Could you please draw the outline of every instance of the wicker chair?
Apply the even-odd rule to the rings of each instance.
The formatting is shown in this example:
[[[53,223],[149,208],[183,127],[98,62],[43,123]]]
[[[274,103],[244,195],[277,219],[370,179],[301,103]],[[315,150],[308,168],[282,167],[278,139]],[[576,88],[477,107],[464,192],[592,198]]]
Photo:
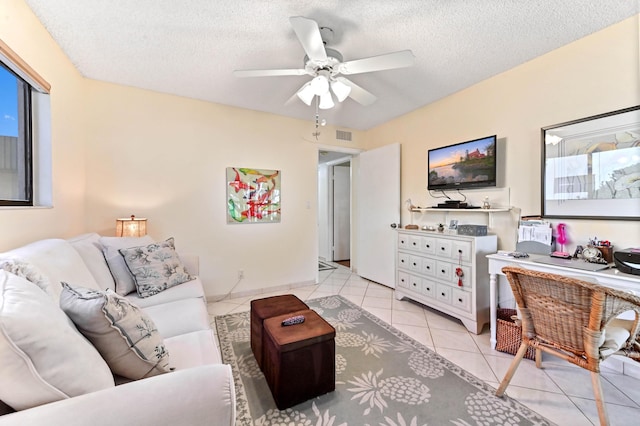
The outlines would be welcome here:
[[[536,349],[536,367],[541,368],[541,350],[557,356],[590,371],[592,384],[601,425],[608,425],[608,419],[605,407],[600,379],[600,361],[615,353],[638,358],[638,347],[636,340],[640,326],[640,298],[628,293],[570,277],[513,267],[504,267],[503,271],[507,277],[512,289],[522,317],[522,342],[515,357],[496,392],[496,396],[502,396],[526,352],[529,346]],[[635,320],[623,320],[615,317],[626,311],[634,311]]]

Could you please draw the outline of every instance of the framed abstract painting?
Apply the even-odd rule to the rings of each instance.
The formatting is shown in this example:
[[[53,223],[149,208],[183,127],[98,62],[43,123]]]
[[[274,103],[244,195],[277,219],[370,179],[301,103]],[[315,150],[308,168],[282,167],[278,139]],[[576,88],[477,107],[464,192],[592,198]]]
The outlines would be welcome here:
[[[254,223],[279,223],[281,216],[281,178],[279,170],[256,169],[237,167],[226,167],[227,201],[227,223],[231,224]]]

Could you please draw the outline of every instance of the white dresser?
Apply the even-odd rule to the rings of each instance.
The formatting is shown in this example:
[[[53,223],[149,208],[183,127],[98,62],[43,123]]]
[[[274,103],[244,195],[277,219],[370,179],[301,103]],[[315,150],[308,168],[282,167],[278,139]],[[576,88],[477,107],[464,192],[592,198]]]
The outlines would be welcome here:
[[[395,294],[396,299],[409,298],[461,320],[469,331],[478,334],[490,319],[490,305],[487,255],[497,251],[497,237],[493,235],[475,237],[425,231],[398,230],[397,253],[397,270]],[[460,278],[456,272],[459,267],[462,273]]]

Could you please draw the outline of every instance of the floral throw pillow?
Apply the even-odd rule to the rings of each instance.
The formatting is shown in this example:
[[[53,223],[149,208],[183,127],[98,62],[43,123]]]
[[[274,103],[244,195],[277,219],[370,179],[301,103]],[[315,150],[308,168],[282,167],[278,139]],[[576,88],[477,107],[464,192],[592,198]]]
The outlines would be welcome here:
[[[77,328],[92,344],[104,359],[112,372],[123,377],[135,380],[160,374],[170,371],[169,362],[169,354],[165,347],[163,340],[151,318],[143,311],[128,300],[110,289],[100,291],[79,287],[72,287],[66,283],[62,283],[63,288],[60,298],[60,306]]]
[[[148,297],[172,287],[194,279],[196,278],[188,273],[176,252],[173,238],[170,238],[165,241],[144,246],[128,248],[119,250],[135,280],[137,292],[140,297]]]

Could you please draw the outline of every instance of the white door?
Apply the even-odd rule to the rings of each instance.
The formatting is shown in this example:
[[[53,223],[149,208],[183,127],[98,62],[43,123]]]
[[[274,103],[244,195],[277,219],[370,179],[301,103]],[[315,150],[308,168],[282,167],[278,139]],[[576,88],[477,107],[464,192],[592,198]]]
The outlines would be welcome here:
[[[362,277],[390,287],[395,289],[395,245],[397,237],[396,230],[400,221],[400,144],[391,144],[372,150],[360,153],[357,180],[357,272]]]
[[[333,260],[336,261],[350,260],[350,174],[350,162],[343,165],[336,165],[332,167],[333,171]]]

